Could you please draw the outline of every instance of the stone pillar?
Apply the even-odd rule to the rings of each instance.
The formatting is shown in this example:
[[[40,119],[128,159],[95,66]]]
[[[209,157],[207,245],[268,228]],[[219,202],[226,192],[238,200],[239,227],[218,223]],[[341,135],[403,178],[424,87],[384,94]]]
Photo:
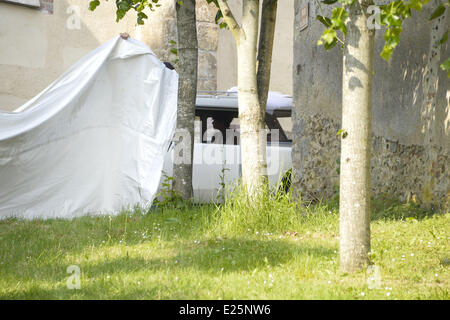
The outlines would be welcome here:
[[[198,90],[207,91],[215,91],[217,87],[217,63],[218,35],[218,27],[215,22],[215,18],[217,11],[217,7],[213,4],[208,4],[205,0],[197,1],[197,6],[196,11],[199,53],[198,70]],[[177,42],[177,32],[175,2],[174,0],[162,0],[162,5],[149,15],[149,19],[141,29],[140,34],[142,41],[148,44],[161,61],[166,61],[170,62],[176,66],[177,56],[171,52],[171,48],[176,48],[177,44],[171,44],[172,41]]]

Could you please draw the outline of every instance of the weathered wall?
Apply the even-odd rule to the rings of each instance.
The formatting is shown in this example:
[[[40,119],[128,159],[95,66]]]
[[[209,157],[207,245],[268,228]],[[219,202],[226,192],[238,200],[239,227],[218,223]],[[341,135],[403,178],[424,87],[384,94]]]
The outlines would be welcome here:
[[[82,56],[121,32],[128,31],[132,36],[136,37],[135,18],[127,18],[117,24],[114,18],[115,12],[111,5],[101,5],[94,14],[88,10],[86,0],[60,0],[54,1],[53,6],[48,6],[46,11],[0,2],[0,11],[2,18],[0,22],[0,82],[0,108],[7,109],[14,109],[38,93],[54,80],[72,64]],[[76,17],[80,15],[79,26]]]
[[[0,2],[0,12],[3,18],[0,22],[0,103],[0,109],[13,110],[38,93],[54,80],[82,56],[121,32],[128,32],[131,36],[147,43],[162,61],[176,62],[176,56],[169,50],[177,46],[169,43],[177,40],[174,0],[162,0],[162,6],[154,12],[147,12],[149,19],[143,27],[136,25],[135,13],[131,12],[119,23],[115,23],[115,7],[113,2],[103,2],[94,12],[88,11],[88,2],[84,0],[40,0],[42,8],[40,10]],[[205,1],[198,1],[197,8],[199,51],[198,89],[209,91],[218,89],[225,90],[237,85],[237,57],[234,39],[229,30],[219,29],[214,20],[217,10],[213,4],[208,5]],[[279,1],[276,27],[270,90],[278,91],[292,95],[292,79],[291,75],[293,56],[293,40],[294,0]],[[239,20],[242,3],[241,0],[231,0],[230,4]],[[80,27],[76,27],[76,17],[80,17]]]
[[[294,0],[279,0],[278,5],[276,26],[275,33],[271,74],[270,90],[292,95],[292,82],[293,44],[293,32],[292,27],[294,19]],[[228,89],[237,85],[237,57],[235,41],[230,31],[222,28],[219,32],[219,42],[217,54],[218,58],[217,61],[218,79],[217,84],[218,90],[226,91]],[[240,21],[242,8],[242,0],[230,0],[229,4],[238,21]]]
[[[374,85],[373,90],[373,133],[372,186],[374,194],[388,193],[405,201],[414,195],[422,201],[430,200],[432,194],[436,203],[444,204],[449,195],[450,132],[449,83],[446,73],[438,69],[440,57],[448,57],[450,52],[448,43],[441,48],[434,48],[434,44],[448,28],[449,22],[448,15],[433,23],[426,21],[432,11],[428,9],[421,13],[414,13],[413,18],[405,23],[401,43],[388,64],[379,57],[384,41],[382,30],[376,32]],[[336,134],[340,128],[341,118],[342,55],[339,46],[328,52],[316,45],[324,27],[314,18],[320,13],[313,1],[295,0],[294,46],[294,137],[293,150],[294,184],[303,194],[304,198],[313,199],[332,196],[338,189],[340,141]],[[309,27],[300,32],[300,9],[309,4]],[[328,16],[332,8],[323,5],[324,13]]]
[[[0,13],[2,17],[0,23],[0,109],[12,110],[18,107],[41,91],[81,57],[121,32],[128,32],[132,37],[147,43],[162,61],[175,61],[176,57],[170,50],[170,41],[177,41],[174,0],[162,0],[163,5],[154,12],[147,12],[149,17],[144,26],[137,26],[135,12],[130,12],[120,23],[115,23],[115,6],[113,2],[103,2],[94,12],[88,11],[88,0],[40,0],[42,9],[36,9],[8,3],[0,2]],[[217,27],[214,23],[215,10],[213,5],[208,6],[205,1],[200,1],[197,12],[199,21],[198,26],[200,41],[199,90],[215,90],[217,74],[215,56],[218,40]]]

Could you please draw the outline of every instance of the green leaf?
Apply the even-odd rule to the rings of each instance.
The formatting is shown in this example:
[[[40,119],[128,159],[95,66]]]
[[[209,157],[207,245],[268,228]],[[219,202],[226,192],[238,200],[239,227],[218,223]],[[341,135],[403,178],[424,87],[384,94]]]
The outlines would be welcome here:
[[[400,42],[400,36],[402,31],[402,27],[391,27],[393,28],[388,28],[385,32],[384,38],[385,40],[385,45],[395,48]]]
[[[440,65],[440,68],[448,73],[448,77],[450,78],[450,57]]]
[[[440,40],[436,41],[435,47],[437,47],[445,43],[448,39],[448,30],[447,30]]]
[[[348,135],[347,131],[345,129],[341,129],[337,132],[336,136],[342,136],[343,139],[345,139]]]
[[[144,23],[144,19],[148,19],[148,16],[143,12],[138,12],[137,18],[137,22],[139,25],[143,25]]]
[[[336,46],[337,42],[337,38],[336,38],[330,43],[324,43],[324,46],[325,50],[329,50]]]
[[[223,15],[221,11],[219,10],[216,15],[215,18],[215,23],[218,23],[221,18],[223,18]]]
[[[322,3],[328,5],[330,5],[335,3],[339,0],[323,0]]]
[[[128,11],[131,7],[130,3],[129,3],[126,1],[121,1],[116,3],[118,10]]]
[[[329,17],[320,16],[322,15],[318,15],[317,14],[316,19],[319,21],[327,27],[327,28],[331,26],[332,24],[331,19],[327,18]]]
[[[321,38],[323,39],[325,43],[330,44],[336,39],[337,35],[335,30],[331,29],[326,29],[323,33]]]
[[[126,12],[126,11],[119,9],[116,12],[116,22],[118,22],[125,16]]]
[[[446,10],[445,6],[441,3],[437,9],[432,13],[429,19],[429,21],[433,20],[439,17],[444,14],[445,10]]]
[[[393,53],[393,50],[394,48],[390,46],[387,46],[385,45],[380,55],[384,60],[389,61]]]
[[[93,0],[95,1],[91,1],[89,4],[89,10],[93,11],[100,5],[100,1],[98,0]]]

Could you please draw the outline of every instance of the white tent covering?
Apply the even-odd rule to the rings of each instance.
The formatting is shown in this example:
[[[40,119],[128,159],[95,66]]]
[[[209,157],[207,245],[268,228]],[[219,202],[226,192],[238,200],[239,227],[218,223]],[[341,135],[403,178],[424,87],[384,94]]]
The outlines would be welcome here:
[[[149,206],[154,199],[160,180],[164,157],[175,129],[176,119],[178,76],[176,72],[165,67],[145,44],[132,39],[124,40],[118,36],[95,50],[80,60],[46,89],[14,112],[0,112],[0,219],[8,217],[32,218],[71,218],[88,214],[113,214],[134,205]]]

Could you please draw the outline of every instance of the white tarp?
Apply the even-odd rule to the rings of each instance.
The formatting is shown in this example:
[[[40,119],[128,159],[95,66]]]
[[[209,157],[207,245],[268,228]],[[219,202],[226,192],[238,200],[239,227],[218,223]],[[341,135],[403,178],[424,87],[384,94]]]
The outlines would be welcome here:
[[[13,216],[24,218],[71,218],[87,214],[111,214],[135,205],[150,206],[159,185],[164,158],[175,129],[176,119],[178,76],[176,72],[165,67],[145,44],[132,39],[124,40],[118,37],[98,48],[83,58],[42,92],[14,112],[0,112],[0,219]]]

